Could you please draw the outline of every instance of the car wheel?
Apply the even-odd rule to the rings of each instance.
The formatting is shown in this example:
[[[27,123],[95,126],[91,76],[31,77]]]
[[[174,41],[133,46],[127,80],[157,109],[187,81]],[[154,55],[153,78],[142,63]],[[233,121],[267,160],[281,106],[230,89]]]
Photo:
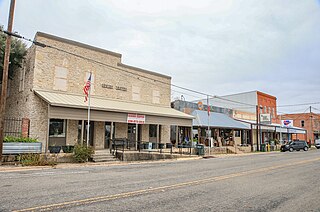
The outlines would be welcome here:
[[[291,146],[289,149],[290,152],[293,152],[293,148]]]
[[[308,147],[304,147],[304,151],[308,151]]]

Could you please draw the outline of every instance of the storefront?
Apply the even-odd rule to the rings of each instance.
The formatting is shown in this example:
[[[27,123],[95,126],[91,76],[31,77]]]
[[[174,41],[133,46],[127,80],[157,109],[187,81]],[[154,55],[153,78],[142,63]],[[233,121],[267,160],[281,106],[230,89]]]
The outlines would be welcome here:
[[[210,146],[223,146],[246,145],[251,144],[250,137],[250,128],[242,123],[231,118],[225,114],[221,113],[211,112],[209,116],[207,112],[208,111],[196,110],[191,113],[195,118],[193,121],[193,129],[196,130],[196,134],[193,135],[198,139],[199,143],[203,143],[207,146],[212,145]],[[213,139],[211,145],[210,143],[208,137]],[[209,127],[209,133],[208,130],[208,125]]]
[[[35,91],[36,95],[48,103],[48,121],[49,125],[48,142],[45,146],[58,145],[71,145],[83,143],[93,146],[96,149],[110,148],[110,140],[116,138],[125,138],[131,141],[136,141],[160,143],[170,143],[170,131],[171,127],[183,129],[191,131],[192,121],[193,117],[181,112],[168,107],[158,107],[150,105],[144,105],[126,102],[96,98],[92,98],[91,102],[89,136],[89,141],[86,140],[87,136],[87,117],[88,113],[87,106],[83,101],[82,95],[74,95],[45,91]]]

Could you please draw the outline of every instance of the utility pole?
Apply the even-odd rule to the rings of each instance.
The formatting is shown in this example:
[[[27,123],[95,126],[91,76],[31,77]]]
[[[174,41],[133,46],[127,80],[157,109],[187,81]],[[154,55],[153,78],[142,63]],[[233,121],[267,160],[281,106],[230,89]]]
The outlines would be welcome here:
[[[313,130],[312,115],[312,108],[310,105],[310,134],[309,132],[310,136],[309,140],[310,142],[310,146],[312,144],[313,140]]]
[[[10,54],[11,46],[11,35],[7,34],[6,44],[4,60],[3,71],[2,82],[2,86],[0,104],[0,165],[2,162],[3,143],[4,137],[4,122],[5,110],[7,94],[8,77],[9,63]],[[12,32],[13,20],[14,14],[15,0],[11,0],[9,15],[7,32],[11,33]]]

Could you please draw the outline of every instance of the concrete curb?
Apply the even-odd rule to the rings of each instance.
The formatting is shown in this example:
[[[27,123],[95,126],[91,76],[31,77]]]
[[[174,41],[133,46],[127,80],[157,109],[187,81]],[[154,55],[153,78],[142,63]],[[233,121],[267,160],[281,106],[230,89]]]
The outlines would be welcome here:
[[[65,169],[83,167],[88,167],[103,166],[107,167],[112,166],[124,166],[129,165],[148,164],[153,163],[151,164],[159,163],[180,161],[195,160],[204,159],[201,155],[201,157],[197,156],[189,156],[191,157],[187,157],[172,159],[159,160],[147,161],[121,162],[122,161],[113,162],[83,163],[60,163],[54,166],[24,166],[26,167],[20,166],[0,166],[0,173],[3,172],[8,172],[29,171],[41,170],[50,169]],[[217,154],[209,156],[203,156],[208,158],[205,159],[218,158],[237,157],[239,157],[257,155],[261,155],[279,153],[281,152],[273,151],[275,152],[258,152],[254,153],[232,154]]]

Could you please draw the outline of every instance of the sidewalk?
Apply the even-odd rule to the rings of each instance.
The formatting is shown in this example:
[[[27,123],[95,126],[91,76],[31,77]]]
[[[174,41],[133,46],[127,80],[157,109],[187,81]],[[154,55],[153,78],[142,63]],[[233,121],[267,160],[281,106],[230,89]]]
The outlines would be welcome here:
[[[91,162],[83,163],[60,163],[54,166],[32,166],[10,165],[4,165],[0,166],[0,173],[3,172],[8,172],[29,171],[39,170],[56,169],[68,169],[81,167],[108,166],[118,166],[133,165],[138,164],[157,163],[170,162],[179,161],[194,160],[203,159],[203,157],[200,157],[195,156],[188,158],[189,157],[184,158],[170,159],[165,160],[147,161],[124,162],[120,161],[110,162],[101,162],[95,163]],[[232,154],[217,154],[209,156],[206,157],[209,158],[217,158],[238,157],[254,155],[268,154],[277,153],[281,153],[279,152],[254,152],[254,153]]]

